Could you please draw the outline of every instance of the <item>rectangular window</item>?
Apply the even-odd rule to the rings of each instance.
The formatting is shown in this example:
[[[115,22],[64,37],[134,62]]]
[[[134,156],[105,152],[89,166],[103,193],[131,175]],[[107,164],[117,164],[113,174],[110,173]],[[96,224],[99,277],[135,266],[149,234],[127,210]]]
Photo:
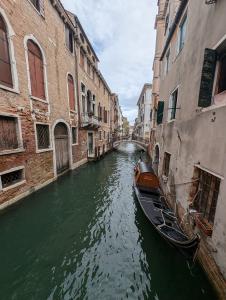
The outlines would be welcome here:
[[[40,10],[40,0],[30,0],[31,2],[35,7],[39,12]]]
[[[48,149],[50,148],[50,142],[49,129],[49,125],[40,124],[36,124],[37,143],[37,146],[39,150]]]
[[[102,133],[103,132],[99,131],[99,140],[102,140]]]
[[[106,134],[104,130],[103,132],[103,137],[105,140],[105,134]]]
[[[87,72],[90,77],[91,75],[91,65],[89,61],[87,59]]]
[[[187,22],[187,16],[186,14],[182,21],[179,27],[179,43],[178,48],[179,52],[183,49],[185,41],[186,32]]]
[[[209,224],[213,225],[214,221],[217,203],[220,185],[220,179],[217,177],[205,171],[198,168],[195,169],[198,173],[198,179],[197,192],[197,196],[194,202],[194,205],[198,212],[201,213],[201,217],[205,219]]]
[[[24,168],[17,170],[2,174],[1,176],[0,174],[0,186],[2,189],[7,188],[16,184],[24,180]]]
[[[73,53],[74,48],[73,45],[73,31],[67,26],[65,27],[66,41],[66,45],[70,52]]]
[[[169,175],[169,170],[170,162],[171,154],[170,154],[166,152],[164,154],[163,169],[163,176],[164,174],[167,178]]]
[[[170,49],[169,49],[166,54],[165,67],[165,76],[168,72],[169,70],[169,63],[170,53]]]
[[[84,70],[85,66],[85,54],[82,48],[80,50],[80,65]]]
[[[169,100],[168,117],[168,121],[171,120],[175,119],[176,117],[177,103],[178,93],[178,89],[176,89],[171,95]]]
[[[77,144],[77,127],[72,127],[72,144]]]
[[[17,149],[19,148],[18,129],[18,119],[14,117],[4,116],[0,116],[0,151]]]

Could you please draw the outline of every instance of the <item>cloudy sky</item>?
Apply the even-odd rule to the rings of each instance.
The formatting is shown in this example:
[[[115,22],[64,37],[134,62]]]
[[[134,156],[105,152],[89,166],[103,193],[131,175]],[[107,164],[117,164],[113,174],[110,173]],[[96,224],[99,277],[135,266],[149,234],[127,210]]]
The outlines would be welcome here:
[[[65,7],[77,15],[100,60],[99,68],[104,76],[112,91],[118,94],[123,113],[129,120],[132,124],[137,114],[137,109],[136,104],[144,82],[151,82],[152,78],[152,65],[154,53],[155,41],[155,34],[154,25],[157,8],[157,0],[111,0],[61,0]]]

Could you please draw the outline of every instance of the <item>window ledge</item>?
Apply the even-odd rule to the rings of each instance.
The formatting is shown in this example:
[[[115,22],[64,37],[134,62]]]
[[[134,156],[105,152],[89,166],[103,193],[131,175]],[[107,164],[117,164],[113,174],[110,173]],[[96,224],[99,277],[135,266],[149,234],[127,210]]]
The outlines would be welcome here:
[[[17,153],[23,152],[26,150],[23,148],[17,148],[19,149],[6,150],[0,151],[0,156],[5,155],[7,155]]]
[[[38,149],[37,148],[36,153],[40,153],[53,151],[53,148],[49,148],[47,149]]]
[[[26,183],[26,181],[24,178],[23,180],[19,182],[9,186],[5,188],[0,189],[2,190],[0,191],[5,192],[13,188],[15,188]]]
[[[73,110],[70,109],[70,113],[77,114],[77,111]]]
[[[30,95],[30,98],[33,100],[41,102],[45,104],[49,105],[49,102],[46,100],[44,100],[40,98]]]
[[[0,89],[4,89],[3,90],[11,92],[16,94],[20,94],[20,91],[17,89],[12,88],[5,86],[1,84],[0,85]]]
[[[72,143],[72,146],[76,146],[80,144],[77,143]]]
[[[170,119],[172,120],[168,120],[167,123],[172,123],[176,121],[176,119]]]
[[[213,104],[205,108],[197,108],[196,111],[198,113],[203,113],[214,110],[220,108],[226,107],[226,103],[225,103],[221,105],[219,105]]]

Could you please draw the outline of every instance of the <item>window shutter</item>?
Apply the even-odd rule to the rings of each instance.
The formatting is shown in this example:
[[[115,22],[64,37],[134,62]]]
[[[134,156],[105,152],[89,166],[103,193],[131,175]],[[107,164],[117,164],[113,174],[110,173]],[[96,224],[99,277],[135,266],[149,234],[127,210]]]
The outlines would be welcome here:
[[[32,95],[41,99],[45,99],[45,94],[44,73],[44,68],[42,54],[39,48],[33,41],[29,40],[28,43],[28,51],[29,69],[30,75],[31,89],[31,93]]]
[[[40,14],[44,17],[45,14],[44,9],[44,0],[39,0]]]
[[[204,59],[202,71],[200,89],[198,105],[200,107],[207,107],[211,105],[212,93],[216,64],[217,58],[217,54],[216,50],[214,50],[206,48],[204,54]]]
[[[160,101],[158,102],[157,115],[157,123],[158,125],[162,123],[164,110],[164,101]]]
[[[75,110],[75,102],[74,87],[74,83],[73,79],[71,75],[69,75],[68,78],[68,86],[69,98],[70,108],[71,110]]]
[[[11,69],[11,65],[10,61],[9,50],[7,35],[7,30],[4,22],[2,17],[0,15],[0,71],[1,69],[0,76],[0,84],[2,84],[4,85],[12,88],[13,86]]]

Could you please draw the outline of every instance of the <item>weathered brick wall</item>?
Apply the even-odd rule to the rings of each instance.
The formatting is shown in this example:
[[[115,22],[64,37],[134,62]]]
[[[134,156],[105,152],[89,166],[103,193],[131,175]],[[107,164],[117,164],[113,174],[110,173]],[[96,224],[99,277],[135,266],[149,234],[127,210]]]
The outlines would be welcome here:
[[[57,120],[62,120],[69,125],[77,126],[78,122],[77,113],[70,113],[69,107],[67,87],[67,74],[70,73],[76,81],[76,62],[74,54],[71,54],[65,45],[65,24],[50,1],[44,1],[45,7],[45,18],[42,17],[28,0],[14,1],[10,0],[2,0],[0,4],[0,8],[3,9],[15,34],[12,39],[14,48],[19,84],[19,93],[10,92],[6,90],[0,89],[0,114],[13,114],[20,117],[24,151],[20,153],[15,153],[4,155],[0,155],[0,173],[18,166],[24,166],[26,183],[18,187],[12,188],[4,192],[0,190],[0,203],[7,201],[41,184],[54,177],[53,163],[54,157],[52,150],[41,153],[37,153],[36,149],[35,132],[35,122],[42,122],[50,125],[50,137],[53,142],[53,127]],[[28,35],[34,36],[44,51],[46,63],[48,99],[50,101],[45,103],[32,99],[29,94],[27,66],[24,43],[24,38]],[[85,158],[84,141],[82,145],[73,146],[76,150],[73,156],[73,163]]]

